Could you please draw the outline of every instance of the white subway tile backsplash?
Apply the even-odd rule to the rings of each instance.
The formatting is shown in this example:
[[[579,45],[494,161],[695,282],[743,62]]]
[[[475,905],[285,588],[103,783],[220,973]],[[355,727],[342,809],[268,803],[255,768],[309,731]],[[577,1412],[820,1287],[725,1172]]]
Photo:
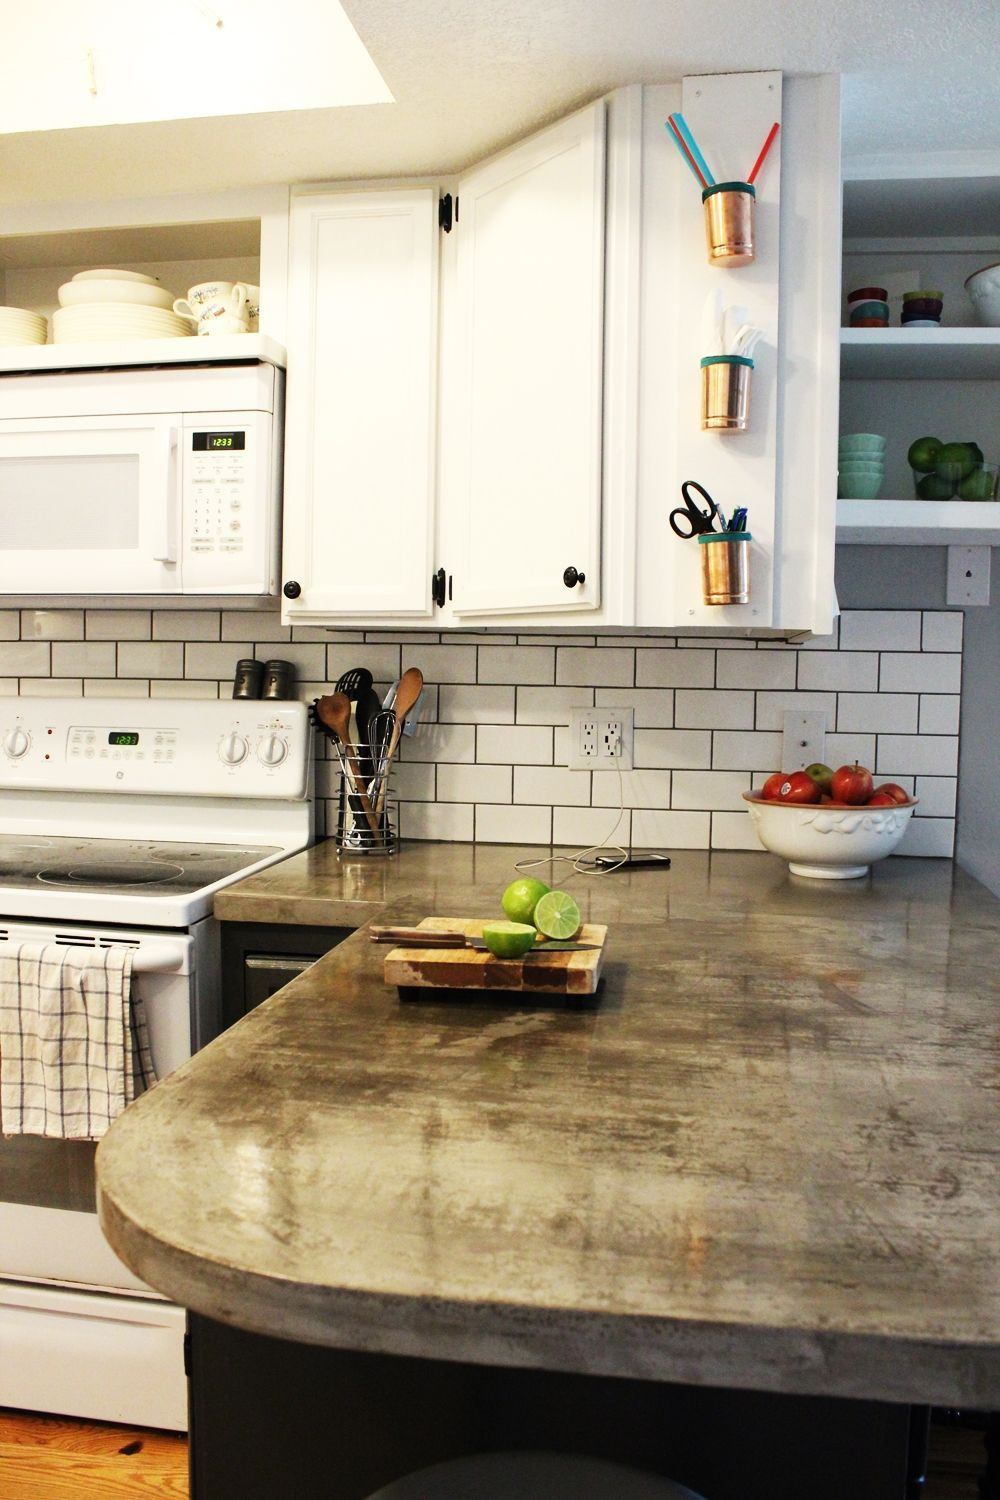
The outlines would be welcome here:
[[[517,688],[516,720],[518,724],[568,725],[572,708],[594,706],[594,688],[585,686],[536,687],[524,686]],[[473,691],[480,695],[492,693],[515,692],[514,688],[508,689],[479,686]],[[492,722],[508,722],[500,717]]]
[[[840,644],[842,650],[908,651],[921,649],[921,615],[919,611],[859,610],[846,613],[841,623]]]
[[[798,688],[806,690],[841,690],[857,692],[875,691],[878,687],[879,656],[871,652],[839,652],[805,653],[798,658]]]
[[[954,839],[963,616],[956,611],[845,611],[829,637],[787,641],[643,632],[601,634],[332,630],[282,627],[278,610],[39,608],[0,612],[0,692],[31,695],[230,698],[235,665],[241,655],[292,660],[297,670],[297,696],[307,701],[330,689],[343,670],[367,665],[381,691],[409,663],[420,666],[427,681],[418,733],[402,742],[391,785],[404,838],[587,846],[609,840],[635,847],[745,849],[759,847],[739,794],[779,767],[784,711],[820,709],[826,716],[826,760],[834,766],[859,758],[882,780],[895,779],[921,799],[902,852],[948,855]],[[634,771],[570,772],[566,767],[571,711],[591,705],[635,710]],[[317,826],[335,826],[341,773],[331,748],[321,739],[317,744]]]
[[[404,839],[443,841],[472,842],[474,835],[474,810],[471,804],[414,802],[400,804],[399,815],[400,836]]]
[[[761,730],[783,730],[783,717],[786,712],[806,712],[821,711],[825,713],[827,731],[834,727],[836,710],[836,697],[834,693],[812,692],[779,692],[761,691],[756,694],[756,729]],[[713,727],[747,727],[740,725],[717,725]]]
[[[152,636],[155,641],[216,641],[220,640],[221,615],[219,610],[155,610],[152,619]],[[245,629],[240,638],[252,633],[247,617],[243,616],[239,622]],[[273,616],[274,621],[278,624],[278,616]],[[254,619],[260,619],[260,615],[255,615]]]
[[[620,777],[615,771],[594,772],[591,801],[593,806],[616,807],[623,804],[626,808],[670,808],[671,771],[641,769],[622,772]]]
[[[585,807],[565,807],[555,806],[553,810],[552,842],[557,846],[590,847],[609,841],[626,848],[629,844],[631,823],[631,815],[627,808],[621,817],[616,809]]]
[[[563,766],[514,765],[513,799],[516,804],[540,804],[589,805],[591,801],[591,772],[570,770]]]
[[[837,728],[844,731],[916,733],[918,725],[918,700],[916,695],[842,692],[838,695],[837,716]]]
[[[957,779],[948,777],[917,776],[913,792],[920,801],[915,816],[936,817],[953,817],[956,809]]]
[[[716,685],[720,688],[795,689],[796,681],[796,655],[774,652],[754,652],[752,656],[744,652],[730,651],[718,651],[717,656]]]
[[[697,687],[710,688],[715,685],[715,653],[710,651],[685,651],[665,652],[653,649],[640,649],[636,654],[636,685],[644,688]]]
[[[515,648],[491,646],[478,647],[478,682],[490,684],[551,684],[555,682],[555,647],[539,646],[519,646]]]
[[[672,811],[642,809],[632,812],[632,847],[638,849],[709,848],[710,814],[706,811]],[[622,842],[620,835],[615,835],[615,842]]]
[[[779,769],[782,747],[782,734],[776,731],[747,731],[717,730],[712,734],[711,767],[716,770],[740,770],[747,768],[760,770],[764,768]]]
[[[919,733],[924,734],[942,734],[957,735],[959,731],[960,699],[958,695],[949,693],[945,694],[924,693],[920,695],[919,722]]]
[[[487,765],[437,764],[437,800],[441,802],[469,802],[510,803],[512,795],[512,765]]]
[[[685,768],[690,769],[707,768],[711,765],[712,731],[683,729],[661,730],[637,729],[634,733],[633,764],[639,768]]]
[[[477,842],[492,843],[509,843],[527,845],[547,845],[551,842],[552,810],[550,806],[522,806],[477,804],[475,808],[475,837]]]
[[[612,686],[633,686],[635,679],[635,651],[625,648],[590,648],[558,647],[556,655],[556,682],[561,685]]]
[[[884,735],[879,737],[876,769],[880,778],[893,777],[897,771],[913,775],[932,775],[957,776],[958,756],[958,741],[956,737],[923,735],[915,736]]]
[[[113,678],[116,674],[116,645],[112,643],[91,643],[55,641],[51,648],[52,673],[53,677],[104,677]],[[137,675],[147,677],[151,674],[147,671],[135,674],[124,673],[121,675]]]
[[[84,616],[82,610],[36,609],[25,609],[20,612],[20,637],[24,640],[38,639],[59,640],[82,640],[84,636]],[[5,634],[4,638],[17,639],[16,612],[10,611],[14,624],[13,636]]]
[[[675,726],[685,728],[723,728],[754,729],[754,693],[749,690],[730,691],[716,690],[678,689],[675,694]],[[759,727],[775,727],[770,725]]]
[[[635,729],[672,727],[674,720],[674,693],[670,688],[597,688],[594,694],[595,706],[632,707],[634,711],[634,725]]]
[[[553,764],[553,729],[548,726],[495,726],[479,725],[476,731],[476,759],[480,762],[515,764]]]
[[[742,808],[741,793],[748,789],[748,778],[745,772],[713,771],[675,771],[673,776],[672,805],[676,808],[738,811]]]
[[[916,652],[912,653],[882,653],[879,687],[884,692],[959,693],[961,683],[961,658],[960,654]]]
[[[514,723],[516,689],[512,686],[456,685],[442,683],[439,689],[438,719],[443,722],[505,724]]]
[[[939,652],[962,651],[964,617],[961,612],[924,611],[921,646],[924,651]]]
[[[125,642],[118,645],[118,675],[122,678],[183,678],[185,671],[185,646],[179,642]],[[90,651],[103,650],[102,646],[88,644],[84,649]],[[97,668],[90,674],[96,675]],[[231,665],[235,670],[235,660]],[[230,671],[230,682],[233,675]]]
[[[0,674],[5,676],[26,677],[48,677],[51,673],[51,645],[46,641],[0,642]]]

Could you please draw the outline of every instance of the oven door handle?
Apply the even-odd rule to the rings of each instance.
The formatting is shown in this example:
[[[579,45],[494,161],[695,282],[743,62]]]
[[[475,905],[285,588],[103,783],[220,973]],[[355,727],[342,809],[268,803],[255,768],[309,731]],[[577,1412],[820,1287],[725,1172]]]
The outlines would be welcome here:
[[[156,940],[144,943],[133,953],[132,970],[133,974],[175,972],[182,969],[185,957],[186,946]]]

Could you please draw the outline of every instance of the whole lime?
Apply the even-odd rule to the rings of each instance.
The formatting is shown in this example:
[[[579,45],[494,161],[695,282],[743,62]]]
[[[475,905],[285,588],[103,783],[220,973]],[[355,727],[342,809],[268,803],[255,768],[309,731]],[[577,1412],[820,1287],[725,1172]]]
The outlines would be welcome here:
[[[969,501],[987,501],[993,499],[996,485],[996,472],[980,468],[976,468],[960,482],[958,493],[961,499]]]
[[[931,501],[946,500],[952,498],[955,488],[954,482],[950,479],[941,477],[933,472],[925,475],[917,482],[916,491],[918,498]]]
[[[964,478],[974,470],[977,461],[971,446],[964,443],[946,443],[939,449],[935,459],[934,470],[939,476],[958,481]]]
[[[509,921],[496,921],[484,924],[482,936],[488,950],[496,957],[506,959],[518,958],[534,946],[537,936],[537,932],[533,925]]]
[[[501,904],[506,915],[513,923],[531,923],[536,905],[540,899],[548,893],[549,887],[539,880],[531,877],[525,877],[512,882],[505,890],[501,899]]]
[[[939,439],[927,435],[915,441],[908,450],[908,462],[911,467],[921,473],[929,473],[933,471],[938,452],[943,445]]]
[[[973,455],[976,464],[980,466],[985,462],[984,453],[978,443],[967,441],[963,444]]]

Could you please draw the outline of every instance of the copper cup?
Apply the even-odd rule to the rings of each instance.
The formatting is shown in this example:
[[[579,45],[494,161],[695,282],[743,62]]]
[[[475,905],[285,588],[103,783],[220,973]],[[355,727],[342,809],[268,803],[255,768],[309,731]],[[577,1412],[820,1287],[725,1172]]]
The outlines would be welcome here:
[[[701,358],[701,426],[703,430],[717,430],[723,432],[744,431],[748,424],[751,373],[755,363],[750,357],[735,355],[716,355]]]
[[[749,602],[749,544],[752,538],[749,532],[729,533],[707,533],[698,536],[701,556],[703,598],[705,605],[722,605],[745,604]]]
[[[704,189],[702,195],[704,207],[708,257],[711,264],[722,266],[738,266],[750,263],[754,260],[754,217],[755,189],[753,185],[745,182],[724,182]]]

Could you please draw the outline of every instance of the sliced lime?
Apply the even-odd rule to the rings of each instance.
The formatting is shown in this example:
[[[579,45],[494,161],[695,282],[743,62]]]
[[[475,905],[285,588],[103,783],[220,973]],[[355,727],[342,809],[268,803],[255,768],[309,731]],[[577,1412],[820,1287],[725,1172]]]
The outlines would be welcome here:
[[[535,927],[526,924],[507,921],[497,921],[484,925],[482,936],[487,947],[494,956],[507,959],[520,957],[534,945],[537,935]]]
[[[540,898],[534,910],[533,919],[535,927],[547,937],[558,940],[570,939],[576,935],[581,925],[581,916],[579,908],[574,899],[564,891],[552,890]]]

